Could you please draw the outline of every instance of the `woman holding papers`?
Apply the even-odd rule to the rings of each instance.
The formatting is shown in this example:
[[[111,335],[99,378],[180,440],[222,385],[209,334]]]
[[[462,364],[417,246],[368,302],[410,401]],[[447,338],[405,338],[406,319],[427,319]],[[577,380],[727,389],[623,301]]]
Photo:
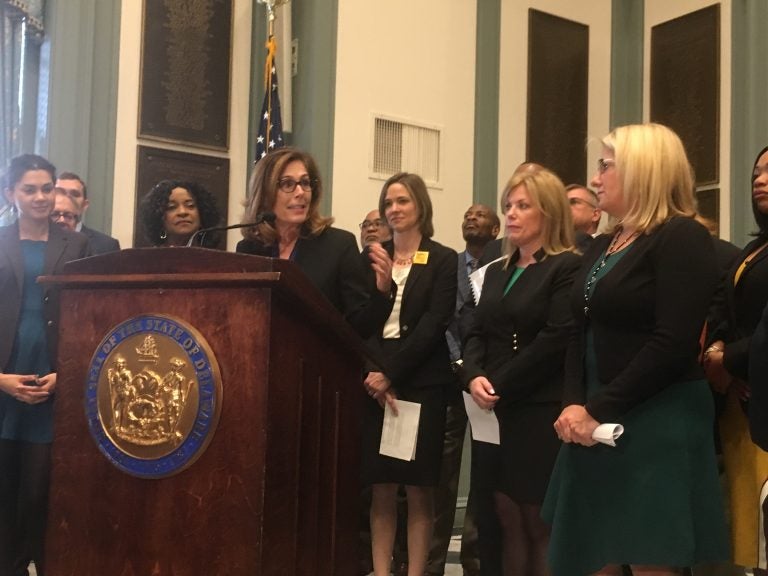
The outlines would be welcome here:
[[[50,216],[55,204],[55,168],[45,159],[37,155],[25,154],[12,159],[2,184],[4,196],[17,218],[15,223],[0,228],[0,390],[0,575],[26,574],[30,560],[34,560],[38,575],[45,575],[44,548],[53,429],[53,404],[56,387],[56,352],[58,329],[58,299],[55,292],[36,282],[37,276],[57,273],[67,262],[90,255],[86,235],[65,230],[51,222]]]
[[[619,127],[602,140],[603,150],[592,184],[597,191],[600,207],[617,221],[611,232],[596,239],[585,255],[571,293],[571,305],[579,327],[568,347],[564,407],[554,426],[563,442],[542,513],[553,525],[549,556],[552,575],[622,574],[622,565],[632,565],[633,575],[679,575],[681,568],[702,562],[726,560],[728,550],[712,436],[713,402],[698,361],[700,333],[719,276],[712,240],[707,230],[695,220],[694,180],[682,143],[676,134],[658,123]],[[599,423],[620,423],[625,430],[616,447],[597,444],[592,435]]]
[[[454,314],[457,288],[457,252],[433,241],[432,206],[424,181],[416,174],[400,173],[391,177],[383,186],[378,208],[393,231],[393,239],[384,243],[383,247],[393,262],[391,276],[398,287],[396,301],[384,328],[371,342],[372,351],[380,357],[383,371],[371,371],[363,383],[371,399],[365,407],[362,466],[364,481],[372,486],[371,527],[374,575],[389,576],[397,520],[396,498],[399,485],[406,485],[409,576],[424,576],[433,525],[433,487],[438,483],[443,445],[446,389],[454,384],[445,332]],[[402,409],[400,416],[388,418],[387,424],[394,428],[406,428],[406,424],[416,422],[405,409],[418,408],[418,426],[415,441],[415,451],[393,457],[379,453],[386,450],[388,435],[384,432],[385,408],[396,412],[399,405]],[[407,439],[403,429],[401,444]],[[403,400],[418,406],[401,404]]]
[[[750,344],[768,299],[768,146],[758,154],[753,166],[751,197],[752,210],[757,228],[756,236],[744,249],[731,268],[725,283],[725,299],[721,306],[716,307],[710,325],[709,345],[704,354],[704,366],[710,382],[717,391],[725,395],[725,406],[720,419],[720,435],[729,493],[730,522],[734,563],[749,568],[763,568],[757,573],[766,574],[764,561],[760,567],[760,543],[763,539],[762,498],[761,493],[768,478],[768,439],[765,426],[753,426],[751,438],[747,414],[756,421],[765,420],[765,416],[757,414],[764,409],[765,384],[752,391],[747,383],[752,360],[749,354]]]
[[[500,448],[496,454],[476,445],[472,457],[479,457],[483,471],[472,476],[474,491],[479,474],[484,477],[482,488],[493,491],[496,515],[502,528],[503,572],[505,576],[547,575],[546,561],[549,527],[540,517],[540,509],[559,445],[551,424],[561,407],[565,351],[573,320],[568,306],[568,294],[581,258],[573,252],[573,229],[565,187],[550,170],[518,171],[509,181],[502,196],[501,207],[506,216],[506,258],[491,265],[487,270],[473,328],[464,348],[462,378],[476,404],[484,409],[494,409],[499,420]],[[478,518],[480,543],[484,540],[483,520]]]
[[[251,177],[243,223],[260,222],[254,226],[242,229],[244,239],[237,244],[237,252],[290,260],[294,262],[362,337],[368,337],[380,329],[391,310],[394,299],[394,287],[391,277],[391,261],[380,245],[372,246],[368,252],[375,278],[375,287],[369,283],[354,236],[349,232],[331,227],[333,219],[321,215],[319,209],[322,196],[322,184],[317,164],[309,154],[295,148],[285,147],[269,153],[258,161]]]

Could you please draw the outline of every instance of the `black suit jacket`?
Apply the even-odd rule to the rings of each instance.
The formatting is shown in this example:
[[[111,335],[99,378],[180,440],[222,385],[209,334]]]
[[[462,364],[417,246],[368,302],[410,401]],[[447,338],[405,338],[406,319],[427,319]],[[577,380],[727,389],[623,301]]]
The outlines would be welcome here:
[[[764,249],[749,262],[742,273],[738,284],[734,285],[735,274],[741,263],[758,247],[765,242],[767,238],[758,238],[749,243],[735,260],[725,280],[724,287],[725,301],[714,314],[714,328],[710,333],[709,341],[723,340],[725,344],[723,364],[730,374],[743,380],[747,380],[748,374],[750,341],[768,300],[768,248]]]
[[[413,264],[404,287],[399,317],[401,345],[397,353],[387,356],[381,348],[382,337],[381,332],[369,341],[372,351],[380,360],[385,375],[391,380],[394,387],[405,384],[414,387],[444,386],[453,380],[445,333],[455,311],[457,283],[457,255],[455,251],[429,239],[423,238],[418,250],[429,254],[426,264]],[[382,244],[391,256],[394,252],[394,246],[391,240]]]
[[[505,260],[492,264],[486,272],[481,298],[475,313],[475,324],[464,349],[462,378],[465,386],[478,375],[487,377],[500,397],[500,406],[525,402],[560,402],[562,398],[563,376],[566,347],[573,327],[573,319],[569,303],[570,289],[582,259],[576,253],[568,252],[548,256],[541,250],[535,255],[537,262],[528,266],[505,296],[504,291],[515,269],[514,263],[519,253],[515,252],[508,268],[504,269]]]
[[[585,255],[571,293],[571,305],[578,327],[570,341],[566,361],[565,404],[584,404],[588,412],[598,421],[612,421],[673,383],[704,378],[698,362],[700,333],[719,277],[712,238],[704,227],[690,218],[676,216],[649,234],[638,237],[614,268],[597,283],[589,304],[589,320],[593,333],[600,390],[587,401],[584,377],[585,336],[584,289],[593,264],[600,259],[612,240],[606,235],[598,237]]]
[[[80,232],[88,238],[90,245],[90,250],[92,255],[96,255],[103,254],[120,250],[120,245],[118,240],[112,237],[83,225],[81,228]]]
[[[0,302],[0,371],[4,371],[10,358],[16,334],[23,294],[24,265],[19,236],[19,229],[17,223],[0,228]],[[47,275],[58,273],[65,263],[89,255],[88,240],[84,235],[62,229],[56,225],[50,225],[49,236],[46,246],[43,273]],[[47,339],[51,365],[55,369],[58,331],[58,302],[57,291],[47,285],[44,290],[44,315],[47,325]]]
[[[768,306],[766,306],[760,321],[757,325],[751,338],[748,374],[748,379],[751,390],[751,395],[749,401],[749,417],[751,437],[754,442],[764,450],[768,451]]]
[[[385,296],[369,283],[369,278],[363,267],[355,236],[346,231],[329,227],[316,236],[299,238],[294,249],[294,262],[320,291],[363,338],[369,337],[381,328],[391,312],[393,301],[393,292]],[[254,240],[242,240],[238,243],[235,251],[269,257],[277,257],[275,246],[269,246]]]

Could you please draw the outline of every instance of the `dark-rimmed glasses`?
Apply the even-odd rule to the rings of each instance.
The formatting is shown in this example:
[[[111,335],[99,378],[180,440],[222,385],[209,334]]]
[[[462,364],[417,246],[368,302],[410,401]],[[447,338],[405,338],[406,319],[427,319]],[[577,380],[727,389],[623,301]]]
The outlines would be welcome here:
[[[298,185],[305,191],[311,192],[315,183],[308,176],[297,181],[289,177],[279,179],[278,186],[281,191],[287,193],[293,193]]]

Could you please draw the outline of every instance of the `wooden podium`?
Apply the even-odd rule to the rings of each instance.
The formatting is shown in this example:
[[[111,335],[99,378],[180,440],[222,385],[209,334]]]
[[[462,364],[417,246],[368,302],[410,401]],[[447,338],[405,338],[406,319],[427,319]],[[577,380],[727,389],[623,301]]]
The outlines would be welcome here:
[[[47,548],[48,576],[274,576],[302,575],[353,576],[357,570],[359,471],[359,413],[362,397],[361,372],[365,353],[362,342],[327,301],[290,262],[196,248],[130,249],[69,263],[62,275],[42,279],[61,287],[60,343]],[[85,406],[86,383],[94,354],[103,338],[118,324],[142,314],[166,314],[194,326],[207,341],[220,366],[222,389],[220,418],[207,449],[188,467],[175,475],[150,479],[133,476],[114,466],[100,450],[89,429]]]

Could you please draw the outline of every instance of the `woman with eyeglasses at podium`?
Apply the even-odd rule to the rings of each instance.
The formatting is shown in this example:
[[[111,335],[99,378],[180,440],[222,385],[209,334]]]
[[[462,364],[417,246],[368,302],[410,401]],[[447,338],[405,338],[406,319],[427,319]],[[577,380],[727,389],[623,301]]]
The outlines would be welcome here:
[[[355,237],[349,232],[332,227],[333,219],[320,215],[319,208],[322,192],[322,183],[316,163],[310,155],[295,148],[287,147],[273,151],[258,161],[250,180],[243,223],[259,222],[252,227],[242,228],[244,239],[237,244],[237,252],[245,253],[293,261],[361,336],[365,338],[380,330],[390,313],[394,299],[394,290],[391,275],[391,261],[381,246],[375,243],[368,250],[370,264],[375,276],[375,288],[369,284],[369,277],[361,261]]]
[[[82,234],[62,229],[50,220],[55,200],[55,167],[41,156],[26,154],[12,159],[6,171],[3,186],[4,196],[16,216],[16,222],[0,228],[0,380],[0,576],[26,575],[30,560],[35,562],[38,576],[44,576],[44,549],[53,430],[53,397],[56,386],[57,300],[54,292],[36,282],[37,276],[57,273],[65,263],[89,255],[88,238]]]

